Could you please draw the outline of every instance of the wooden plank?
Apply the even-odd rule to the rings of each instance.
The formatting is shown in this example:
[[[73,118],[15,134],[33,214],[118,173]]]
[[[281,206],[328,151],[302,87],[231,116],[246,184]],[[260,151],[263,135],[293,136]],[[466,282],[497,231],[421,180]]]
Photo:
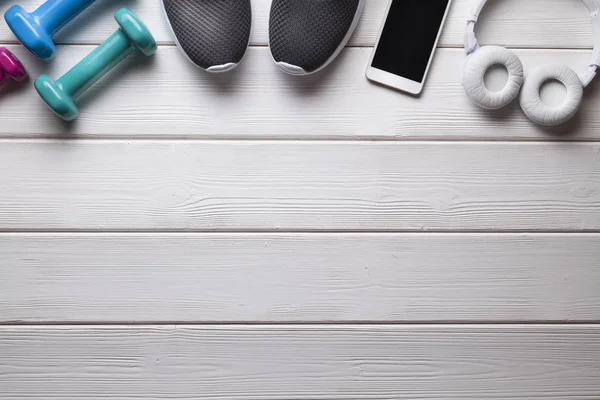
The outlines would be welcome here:
[[[64,230],[287,231],[428,231],[600,231],[600,144],[536,143],[353,142],[203,141],[100,141],[14,140],[2,142],[0,154],[0,230]]]
[[[165,322],[251,322],[454,321],[600,321],[600,235],[562,235],[346,234],[296,234],[292,235],[246,234],[39,234],[1,234],[0,244],[0,322],[43,322],[94,323],[109,321],[122,323]]]
[[[482,16],[480,34],[482,43],[505,44],[514,47],[539,48],[591,48],[593,44],[592,28],[587,10],[580,0],[530,0],[526,2],[519,0],[504,0],[490,3]],[[129,7],[141,17],[161,44],[173,44],[173,39],[164,18],[160,1],[145,1],[123,0],[118,3],[109,0],[98,2],[57,35],[57,41],[61,43],[100,43],[117,28],[112,16],[119,7]],[[365,11],[361,23],[349,45],[355,46],[373,46],[384,16],[387,0],[367,0]],[[463,43],[464,27],[475,0],[454,0],[445,31],[441,39],[441,47],[461,47]],[[265,46],[268,42],[268,23],[271,0],[253,0],[254,14],[253,32],[251,41],[252,45]],[[14,42],[16,40],[5,24],[0,24],[0,43]],[[42,0],[22,0],[18,3],[28,10],[34,10]],[[0,10],[2,14],[12,3],[8,2],[0,5]]]
[[[600,326],[370,326],[163,326],[1,327],[0,333],[0,399],[54,400],[69,398],[96,400],[111,398],[127,400],[140,399],[309,399],[322,400],[345,399],[419,399],[592,400],[600,397]]]
[[[580,114],[570,124],[551,129],[540,127],[527,120],[516,103],[503,111],[491,112],[478,108],[466,96],[460,82],[460,71],[465,59],[462,50],[439,50],[425,93],[417,99],[369,83],[364,76],[370,51],[356,48],[345,51],[338,62],[321,75],[304,79],[286,76],[274,65],[266,48],[251,48],[244,63],[236,73],[216,77],[205,74],[185,61],[174,47],[163,47],[151,61],[141,59],[131,60],[95,85],[80,101],[82,114],[75,124],[63,123],[49,111],[32,86],[16,89],[6,94],[6,101],[0,104],[2,115],[0,137],[96,137],[103,138],[156,137],[238,139],[379,139],[402,140],[410,139],[463,140],[600,140],[600,90],[588,89]],[[91,46],[66,47],[59,58],[49,65],[37,62],[20,47],[11,46],[27,63],[33,77],[45,72],[57,78],[87,54]],[[580,51],[525,51],[519,51],[527,68],[541,64],[563,62],[579,70],[587,64],[588,53]]]

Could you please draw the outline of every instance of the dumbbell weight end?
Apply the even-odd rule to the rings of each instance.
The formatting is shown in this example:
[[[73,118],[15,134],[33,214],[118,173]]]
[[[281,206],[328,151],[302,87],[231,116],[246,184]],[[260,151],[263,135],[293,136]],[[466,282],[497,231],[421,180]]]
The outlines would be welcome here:
[[[48,0],[32,13],[29,13],[19,6],[13,6],[6,11],[5,16],[6,22],[17,38],[29,51],[37,57],[46,60],[53,58],[56,52],[56,48],[53,40],[53,36],[58,30],[92,4],[96,0]]]
[[[62,77],[55,81],[47,75],[40,76],[35,82],[35,87],[42,98],[55,113],[64,120],[70,121],[75,119],[80,114],[75,102],[76,98],[130,54],[137,49],[147,56],[151,56],[157,49],[156,43],[152,35],[140,20],[130,11],[126,9],[121,9],[115,14],[115,18],[120,26],[120,29]]]
[[[7,49],[0,47],[0,88],[5,84],[11,79],[20,82],[24,81],[27,77],[27,73],[21,62],[9,51]]]

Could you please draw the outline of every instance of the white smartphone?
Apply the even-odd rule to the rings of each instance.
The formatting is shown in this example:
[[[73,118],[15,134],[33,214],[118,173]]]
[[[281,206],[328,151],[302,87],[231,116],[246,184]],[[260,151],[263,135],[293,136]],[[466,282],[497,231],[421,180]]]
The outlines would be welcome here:
[[[367,79],[384,85],[416,95],[421,93],[427,76],[430,65],[450,7],[451,0],[390,0],[383,24],[367,70]]]

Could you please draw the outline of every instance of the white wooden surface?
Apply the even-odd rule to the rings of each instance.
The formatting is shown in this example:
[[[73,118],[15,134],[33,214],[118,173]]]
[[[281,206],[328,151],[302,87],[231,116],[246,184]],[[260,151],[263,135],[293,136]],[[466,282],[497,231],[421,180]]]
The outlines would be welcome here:
[[[66,233],[62,234],[0,234],[0,276],[9,277],[11,283],[0,296],[0,322],[52,323],[126,322],[288,322],[375,321],[379,322],[536,321],[600,321],[600,269],[598,265],[599,235],[521,234],[249,234],[95,234]]]
[[[600,231],[600,143],[440,143],[215,141],[104,141],[34,140],[30,141],[3,141],[0,147],[0,170],[12,172],[0,176],[0,202],[6,206],[0,209],[0,230],[91,230],[130,231],[134,230],[255,231],[466,231]]]
[[[600,115],[597,110],[600,94],[598,90],[588,90],[580,114],[568,124],[555,128],[533,126],[516,105],[495,113],[479,109],[466,97],[460,82],[460,72],[465,53],[459,49],[440,49],[434,62],[426,90],[418,100],[369,83],[364,76],[369,59],[371,48],[350,48],[344,51],[336,63],[319,75],[301,79],[284,75],[272,61],[267,47],[252,47],[241,65],[234,73],[215,77],[203,73],[185,60],[175,46],[164,46],[150,62],[140,57],[118,68],[84,95],[81,100],[82,114],[75,124],[64,124],[51,113],[33,89],[13,92],[3,108],[5,112],[0,130],[0,137],[41,138],[65,137],[178,139],[282,139],[317,140],[330,139],[407,140],[465,140],[488,141],[511,140],[598,140],[600,136]],[[9,46],[30,65],[34,75],[44,72],[59,77],[91,50],[93,46],[70,46],[61,48],[61,56],[49,65],[39,63],[22,48]],[[527,66],[557,62],[566,63],[581,73],[587,68],[590,50],[518,50]]]
[[[351,44],[325,73],[304,79],[285,76],[272,64],[266,43],[270,0],[255,0],[252,46],[238,72],[214,78],[190,66],[177,51],[163,21],[158,0],[103,0],[58,35],[59,57],[51,63],[40,63],[27,54],[0,23],[0,41],[24,59],[34,78],[42,72],[58,77],[116,29],[111,14],[120,6],[130,6],[151,28],[162,45],[153,60],[135,58],[101,80],[81,99],[82,117],[72,125],[57,121],[30,87],[9,89],[0,99],[0,399],[422,399],[600,399],[600,91],[597,84],[587,90],[583,109],[573,122],[555,129],[540,128],[528,122],[516,105],[496,113],[481,111],[467,100],[459,83],[464,21],[473,0],[455,0],[424,94],[416,99],[367,83],[364,73],[387,0],[370,0]],[[537,64],[561,62],[583,71],[592,45],[591,26],[580,0],[505,0],[490,2],[479,35],[483,42],[515,47],[528,69]],[[33,10],[41,0],[22,0],[23,7]],[[0,13],[11,4],[0,2]]]
[[[578,325],[561,327],[531,326],[391,326],[352,325],[223,327],[149,326],[58,327],[8,327],[0,331],[0,348],[3,359],[0,369],[3,384],[0,399],[32,399],[160,399],[378,399],[557,399],[588,400],[598,398],[600,346],[598,326]]]

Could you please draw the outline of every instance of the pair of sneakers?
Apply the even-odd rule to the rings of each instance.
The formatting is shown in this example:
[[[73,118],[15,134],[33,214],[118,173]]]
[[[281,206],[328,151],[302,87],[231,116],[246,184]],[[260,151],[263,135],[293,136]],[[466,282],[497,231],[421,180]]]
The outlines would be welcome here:
[[[269,25],[269,45],[273,59],[282,70],[292,75],[307,75],[323,69],[339,54],[350,38],[359,21],[365,0],[272,0]],[[167,18],[170,24],[178,46],[191,62],[209,72],[225,72],[233,69],[241,62],[249,44],[252,22],[252,13],[251,0],[162,0]]]

